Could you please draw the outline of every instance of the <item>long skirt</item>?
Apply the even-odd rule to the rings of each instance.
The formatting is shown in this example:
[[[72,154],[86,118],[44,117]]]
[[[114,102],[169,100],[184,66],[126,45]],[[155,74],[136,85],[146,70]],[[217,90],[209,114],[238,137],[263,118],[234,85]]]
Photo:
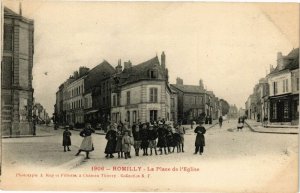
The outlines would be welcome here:
[[[66,146],[71,146],[71,138],[69,137],[63,137],[63,144],[61,145]]]
[[[122,150],[122,137],[121,139],[117,139],[115,152],[121,152]]]
[[[147,140],[143,140],[141,143],[141,148],[148,148],[149,144],[149,141]]]
[[[116,146],[116,140],[108,140],[107,143],[105,150],[106,155],[107,154],[112,154],[117,152],[115,152]]]
[[[80,147],[80,150],[83,151],[89,152],[94,150],[92,139],[92,137],[90,136],[85,136],[83,140]]]
[[[167,143],[166,138],[162,137],[163,138],[158,138],[157,147],[166,147],[167,145]]]

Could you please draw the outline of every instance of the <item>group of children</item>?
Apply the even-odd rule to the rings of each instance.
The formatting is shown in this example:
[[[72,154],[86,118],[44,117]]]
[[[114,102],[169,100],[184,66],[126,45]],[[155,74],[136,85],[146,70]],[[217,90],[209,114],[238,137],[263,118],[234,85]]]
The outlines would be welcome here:
[[[105,149],[106,158],[114,158],[113,154],[117,153],[119,158],[131,158],[131,147],[133,146],[135,152],[135,156],[140,156],[140,150],[142,150],[143,156],[153,155],[153,153],[156,155],[168,154],[173,153],[176,147],[177,153],[184,152],[184,141],[185,129],[180,123],[174,128],[171,124],[167,124],[159,121],[160,122],[138,124],[134,124],[131,129],[125,124],[120,123],[119,125],[115,123],[110,126],[105,137],[107,142]],[[93,151],[94,148],[91,135],[95,132],[89,123],[80,133],[83,138],[83,140],[79,150],[76,156],[78,156],[82,151],[86,152],[86,158],[89,159],[89,152]],[[205,140],[204,135],[206,131],[204,127],[200,124],[193,132],[197,134],[195,142],[195,155],[199,150],[200,156],[203,152],[203,148],[205,145]],[[63,134],[63,141],[64,151],[70,151],[69,147],[71,144],[71,133],[67,126]]]
[[[168,124],[161,122],[153,122],[155,123],[134,124],[131,129],[121,123],[119,125],[115,124],[112,125],[106,135],[107,143],[105,150],[106,158],[114,158],[113,154],[116,153],[118,154],[118,158],[131,158],[130,151],[132,145],[135,151],[135,156],[140,156],[140,150],[142,150],[144,156],[153,155],[153,153],[158,156],[158,151],[162,154],[174,153],[175,148],[177,148],[177,152],[184,152],[184,136],[185,132],[184,128],[180,124],[175,128]]]

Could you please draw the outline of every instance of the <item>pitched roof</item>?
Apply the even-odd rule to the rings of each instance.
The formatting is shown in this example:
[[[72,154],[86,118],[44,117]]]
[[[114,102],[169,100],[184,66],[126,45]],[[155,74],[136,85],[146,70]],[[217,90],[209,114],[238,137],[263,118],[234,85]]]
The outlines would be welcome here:
[[[157,69],[158,76],[159,77],[154,80],[164,80],[165,78],[165,72],[161,66],[159,60],[157,56],[147,61],[131,67],[127,68],[124,69],[118,76],[120,79],[119,85],[124,85],[130,83],[136,82],[142,80],[148,80],[150,79],[149,74],[149,70],[153,69]]]
[[[99,64],[88,72],[88,74],[85,80],[85,87],[86,91],[91,91],[89,90],[99,85],[99,81],[100,82],[104,79],[111,77],[111,75],[115,73],[115,69],[113,68],[111,64],[104,60],[103,62]]]
[[[205,91],[203,88],[202,90],[200,86],[190,85],[185,85],[175,84],[171,84],[171,86],[185,93],[205,93]]]
[[[20,15],[10,9],[6,7],[4,7],[4,14],[7,15],[14,15],[18,16]]]
[[[288,60],[288,62],[284,67],[283,69],[279,69],[279,67],[277,64],[276,68],[269,74],[274,74],[281,71],[288,70],[293,70],[299,68],[299,48],[295,48],[297,49],[293,49],[287,56],[284,56],[284,59]]]

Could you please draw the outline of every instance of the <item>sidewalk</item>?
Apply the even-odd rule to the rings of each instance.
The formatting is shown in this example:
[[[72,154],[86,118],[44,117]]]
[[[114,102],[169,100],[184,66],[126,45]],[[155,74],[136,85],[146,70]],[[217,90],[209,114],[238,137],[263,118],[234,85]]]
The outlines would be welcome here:
[[[199,125],[194,125],[192,130],[191,125],[183,125],[183,126],[186,130],[186,134],[190,134],[194,132],[194,129]],[[213,124],[203,124],[203,125],[206,129],[207,130],[213,127],[218,124],[218,121],[217,120],[213,120],[212,123]]]
[[[2,152],[3,164],[7,167],[19,167],[24,168],[31,167],[56,168],[65,169],[67,170],[73,168],[84,160],[84,154],[77,157],[74,156],[78,149],[78,147],[74,145],[70,146],[71,151],[64,152],[62,144],[62,136],[63,130],[56,130],[52,127],[37,127],[37,136],[31,136],[25,137],[23,136],[15,138],[2,138]],[[81,140],[80,136],[75,135],[72,139],[72,144],[77,144],[75,140]]]
[[[11,136],[2,136],[2,138],[20,138],[37,137],[46,137],[55,135],[56,134],[51,131],[54,130],[53,126],[39,125],[37,125],[36,128],[36,135],[23,135],[15,136],[17,135]]]
[[[283,134],[298,134],[299,132],[299,131],[298,127],[289,127],[285,126],[281,127],[275,126],[277,127],[263,127],[261,122],[258,122],[254,120],[245,120],[245,124],[254,132],[262,133],[266,133]]]

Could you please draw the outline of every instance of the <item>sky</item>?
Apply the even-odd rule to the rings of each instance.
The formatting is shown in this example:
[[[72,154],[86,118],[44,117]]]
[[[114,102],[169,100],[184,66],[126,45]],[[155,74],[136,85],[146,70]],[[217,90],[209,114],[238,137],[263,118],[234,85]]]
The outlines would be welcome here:
[[[92,68],[105,59],[115,67],[119,58],[122,62],[130,60],[135,65],[160,55],[163,50],[166,55],[166,65],[169,70],[170,83],[175,83],[177,77],[183,78],[184,84],[197,85],[202,78],[206,88],[213,91],[217,97],[225,99],[230,103],[244,108],[245,101],[252,92],[255,84],[268,73],[271,64],[276,66],[276,58],[279,51],[286,55],[294,48],[299,47],[299,4],[284,3],[207,3],[141,2],[137,3],[129,2],[117,2],[31,1],[22,1],[22,15],[34,20],[34,54],[33,83],[35,100],[43,105],[51,115],[54,111],[55,97],[59,85],[81,66]],[[20,4],[16,1],[5,1],[4,5],[17,12]]]

